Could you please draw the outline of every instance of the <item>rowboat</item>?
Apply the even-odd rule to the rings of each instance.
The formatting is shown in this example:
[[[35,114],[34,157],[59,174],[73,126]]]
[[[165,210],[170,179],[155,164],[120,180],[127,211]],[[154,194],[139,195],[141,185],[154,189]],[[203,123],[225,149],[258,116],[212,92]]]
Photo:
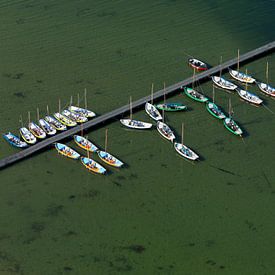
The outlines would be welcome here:
[[[237,91],[240,97],[248,102],[256,105],[259,105],[264,101],[262,100],[257,96],[256,95],[245,90],[239,89],[237,89]]]
[[[210,114],[219,119],[224,119],[226,117],[224,113],[222,112],[221,108],[214,103],[212,102],[207,102],[206,107]]]
[[[46,134],[52,136],[50,135],[55,135],[57,131],[56,130],[53,126],[49,125],[51,124],[49,123],[45,120],[43,119],[39,119],[39,123],[44,132],[46,132]]]
[[[221,77],[217,76],[212,76],[212,81],[218,86],[224,89],[230,90],[232,91],[236,89],[237,87],[238,86],[233,83]]]
[[[82,163],[89,171],[100,174],[104,174],[106,173],[106,169],[98,163],[95,161],[89,158],[85,157],[81,157],[81,161]]]
[[[77,125],[77,122],[74,121],[59,113],[54,113],[54,116],[58,121],[67,126],[72,127]]]
[[[74,106],[70,106],[69,105],[68,110],[74,113],[76,113],[86,117],[89,118],[95,117],[96,115],[95,113],[87,109],[82,108]]]
[[[46,120],[51,126],[57,130],[62,131],[66,130],[67,129],[66,125],[63,124],[54,118],[50,116],[46,116],[45,118],[45,122]]]
[[[224,125],[228,131],[229,130],[232,133],[236,135],[240,136],[244,133],[243,132],[239,126],[237,124],[231,117],[228,117],[224,119]]]
[[[120,119],[120,122],[125,126],[129,128],[138,129],[149,129],[153,126],[152,125],[151,123],[148,123],[136,120],[130,119]]]
[[[163,104],[159,104],[155,105],[157,109],[160,109],[161,110],[174,112],[175,111],[180,111],[187,110],[187,106],[186,106],[181,103],[161,103]]]
[[[186,158],[191,160],[195,160],[199,158],[199,156],[193,151],[185,145],[180,143],[175,142],[174,145],[175,150],[182,156]]]
[[[80,154],[75,151],[71,148],[63,144],[59,143],[55,143],[55,148],[57,149],[58,153],[59,153],[67,157],[74,159],[78,159],[80,156]]]
[[[266,94],[272,97],[275,97],[275,88],[274,88],[267,84],[260,82],[256,82],[256,83],[261,91]]]
[[[32,122],[30,122],[28,126],[29,126],[29,129],[33,135],[37,138],[42,139],[46,138],[46,134],[36,123]]]
[[[157,129],[160,134],[166,139],[172,142],[174,141],[175,137],[174,133],[173,132],[170,127],[166,124],[162,122],[158,121],[157,124]]]
[[[162,117],[160,113],[155,106],[148,102],[145,105],[145,110],[148,115],[153,119],[157,121],[162,119]]]
[[[122,166],[123,166],[124,163],[112,155],[104,151],[99,151],[97,152],[100,159],[106,163],[112,166],[119,168]]]
[[[254,78],[249,75],[245,73],[240,72],[236,70],[229,69],[229,72],[232,77],[237,80],[244,83],[254,83],[256,81],[255,78]]]
[[[207,102],[208,100],[208,98],[202,94],[198,92],[191,88],[185,87],[184,90],[185,94],[192,99],[199,102]]]
[[[10,144],[15,147],[20,148],[24,148],[28,146],[26,142],[21,141],[19,137],[15,135],[14,135],[10,132],[3,134],[4,139]]]
[[[23,128],[20,128],[20,134],[22,138],[23,138],[26,143],[31,144],[35,144],[37,140],[35,136],[25,127],[21,127]]]
[[[96,146],[91,142],[87,139],[83,137],[78,135],[74,135],[74,140],[78,146],[82,148],[83,149],[87,150],[85,151],[96,152],[98,149],[98,147]]]
[[[189,60],[188,58],[188,62],[189,66],[190,66],[195,69],[199,71],[204,71],[208,69],[208,65],[205,63],[199,60],[194,58],[190,58]]]
[[[62,116],[63,115],[67,117],[73,121],[76,121],[78,123],[83,123],[87,121],[88,121],[87,117],[84,116],[77,113],[74,113],[68,110],[63,110],[62,112]]]

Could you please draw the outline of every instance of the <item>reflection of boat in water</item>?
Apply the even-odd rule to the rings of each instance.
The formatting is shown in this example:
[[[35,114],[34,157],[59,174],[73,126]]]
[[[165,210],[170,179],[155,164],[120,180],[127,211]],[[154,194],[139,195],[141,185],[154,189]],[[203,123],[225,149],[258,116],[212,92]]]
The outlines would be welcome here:
[[[20,140],[20,138],[18,136],[14,135],[10,132],[6,133],[3,136],[6,141],[13,146],[19,148],[24,148],[28,146],[26,142]]]
[[[175,137],[174,133],[173,132],[170,127],[166,124],[162,122],[158,121],[157,124],[157,129],[160,134],[166,139],[172,142],[174,141]]]
[[[71,148],[65,145],[60,143],[57,143],[56,142],[55,147],[59,153],[69,158],[76,159],[78,159],[80,156],[80,154],[75,151]]]
[[[95,161],[89,158],[85,157],[81,157],[81,161],[84,166],[90,171],[98,174],[104,174],[106,173],[106,169],[98,163]]]
[[[74,138],[74,140],[78,146],[79,146],[83,149],[91,152],[96,152],[98,149],[98,147],[96,146],[91,142],[87,139],[81,136],[77,135],[75,135]]]

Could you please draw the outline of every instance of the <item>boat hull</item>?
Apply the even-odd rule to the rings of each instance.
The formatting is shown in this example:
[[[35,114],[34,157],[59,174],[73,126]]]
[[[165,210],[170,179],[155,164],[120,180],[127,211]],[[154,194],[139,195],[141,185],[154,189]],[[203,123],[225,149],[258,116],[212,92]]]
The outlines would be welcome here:
[[[158,121],[157,125],[157,129],[161,136],[162,136],[166,139],[172,142],[172,144],[175,138],[175,136],[173,132],[170,127],[166,124],[162,122]]]
[[[212,80],[214,83],[215,84],[219,87],[230,91],[233,91],[238,88],[238,86],[229,81],[224,79],[224,78],[216,76],[211,76]]]
[[[3,134],[3,138],[11,145],[17,148],[24,148],[28,146],[28,144],[27,143],[20,140],[20,138],[14,135],[10,132]]]
[[[54,118],[50,116],[46,116],[45,118],[45,122],[46,121],[54,128],[59,131],[63,131],[67,130],[67,129],[66,125],[62,124],[61,122]]]
[[[190,58],[189,60],[188,58],[188,65],[194,69],[196,69],[198,71],[204,71],[208,69],[208,65],[205,63],[199,60],[194,58]]]
[[[204,103],[208,101],[208,98],[202,94],[192,89],[193,88],[184,87],[184,91],[187,96],[194,100],[199,102]]]
[[[69,111],[80,114],[88,118],[92,118],[96,116],[97,115],[93,112],[87,109],[82,108],[74,106],[69,106],[68,109]]]
[[[258,82],[257,83],[257,84],[260,90],[265,94],[272,97],[275,97],[275,88],[271,87],[271,86],[264,83]]]
[[[157,109],[166,111],[171,112],[182,111],[187,110],[187,106],[184,105],[180,103],[165,103],[163,104],[157,104],[156,107]]]
[[[96,152],[98,149],[98,147],[97,147],[91,142],[87,139],[81,136],[75,135],[74,138],[74,140],[78,146],[87,151],[92,152]]]
[[[211,102],[209,102],[206,104],[206,108],[211,115],[218,119],[224,119],[226,117],[219,107],[215,104]]]
[[[262,100],[257,96],[247,91],[239,89],[237,89],[237,92],[240,97],[241,98],[250,103],[255,105],[259,105],[264,101]]]
[[[47,135],[52,136],[56,134],[56,129],[51,126],[48,122],[43,119],[40,119],[39,122],[39,124],[43,130]]]
[[[255,82],[255,79],[249,75],[239,72],[235,70],[229,69],[229,74],[235,79],[243,83],[247,83],[251,84]]]
[[[151,123],[148,123],[140,121],[128,119],[120,119],[121,124],[129,128],[133,129],[137,129],[142,130],[149,129],[153,126],[152,125]]]
[[[183,144],[181,144],[176,142],[174,143],[174,147],[176,151],[176,152],[185,158],[189,159],[190,160],[194,160],[192,161],[199,159],[199,156],[193,151],[189,148]]]
[[[77,122],[74,121],[59,113],[55,113],[54,116],[59,122],[69,127],[72,127],[77,125]]]
[[[107,164],[112,166],[118,168],[122,167],[124,164],[124,163],[115,157],[108,153],[103,151],[99,151],[97,152],[100,159]]]
[[[237,124],[232,118],[225,118],[224,121],[224,125],[226,129],[235,135],[240,136],[242,136],[243,132],[239,126]]]
[[[157,121],[162,120],[162,116],[161,115],[155,106],[148,102],[145,105],[145,110],[148,115],[153,119]]]
[[[36,137],[27,129],[27,128],[24,127],[20,128],[20,134],[23,139],[27,144],[31,144],[31,145],[36,143],[37,141]]]
[[[29,125],[29,129],[32,134],[37,138],[42,139],[46,138],[46,133],[37,125],[33,122],[30,122]]]
[[[100,164],[89,158],[83,157],[81,157],[81,161],[84,166],[90,171],[97,174],[102,174],[102,175],[106,173],[107,170],[102,166]]]

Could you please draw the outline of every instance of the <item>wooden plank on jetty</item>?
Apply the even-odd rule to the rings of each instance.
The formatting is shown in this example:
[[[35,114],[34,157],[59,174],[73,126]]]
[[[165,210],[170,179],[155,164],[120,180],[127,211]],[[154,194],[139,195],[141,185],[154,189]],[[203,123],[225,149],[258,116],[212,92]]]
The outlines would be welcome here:
[[[113,110],[87,122],[81,125],[75,127],[39,142],[38,143],[10,156],[4,158],[0,160],[0,170],[8,166],[26,158],[48,147],[52,144],[60,141],[70,137],[79,132],[98,126],[103,123],[105,123],[125,114],[129,113],[129,105],[127,104],[117,109]],[[190,77],[182,81],[160,90],[154,93],[153,98],[155,101],[163,99],[164,94],[168,96],[173,94],[183,87],[192,84],[193,81],[200,81],[200,82],[208,80],[210,76],[226,70],[230,67],[235,67],[238,62],[237,57],[224,63],[214,67],[208,70],[198,74],[194,77]],[[241,63],[246,63],[267,54],[272,52],[275,48],[275,41],[274,41],[265,45],[248,52],[240,56],[239,61]],[[133,110],[136,110],[144,106],[146,102],[151,100],[151,95],[149,95],[144,97],[133,102],[132,105]]]

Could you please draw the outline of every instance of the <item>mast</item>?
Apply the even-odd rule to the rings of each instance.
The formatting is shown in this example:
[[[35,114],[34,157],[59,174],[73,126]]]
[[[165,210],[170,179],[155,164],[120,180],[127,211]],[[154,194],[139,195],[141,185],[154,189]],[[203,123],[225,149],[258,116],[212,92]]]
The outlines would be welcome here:
[[[79,107],[80,103],[79,92],[77,95],[77,107]]]
[[[222,71],[221,67],[222,63],[222,55],[220,58],[220,73],[219,77],[221,78]]]
[[[39,113],[39,108],[37,106],[37,119],[39,122],[39,116],[40,118]]]
[[[61,112],[61,102],[59,98],[59,110],[58,108],[59,112],[60,114]]]
[[[182,127],[181,140],[181,144],[183,144],[184,138],[184,123],[182,123]]]
[[[268,84],[269,78],[268,80],[269,68],[269,64],[267,60],[266,71],[266,81],[267,83],[265,84]]]
[[[237,71],[239,71],[239,60],[240,52],[238,48],[237,62]]]
[[[49,115],[49,106],[47,105],[46,107],[47,111],[47,115]]]
[[[154,85],[152,82],[151,91],[151,104],[153,104],[153,95]]]
[[[164,107],[162,110],[162,118],[163,124],[165,119],[164,112]]]
[[[19,121],[21,124],[21,128],[23,128],[23,119],[21,114],[20,117]]]
[[[194,84],[195,76],[195,68],[193,68],[193,78],[192,85],[192,89],[194,89],[194,86],[195,82]]]
[[[228,110],[229,114],[229,118],[231,119],[232,118],[231,105],[231,98],[229,98],[229,112]]]
[[[70,101],[70,106],[72,106],[73,102],[73,96],[71,94]]]
[[[164,105],[166,102],[166,87],[165,82],[163,83],[164,87]]]
[[[213,104],[215,100],[215,92],[214,83],[213,85]]]
[[[30,125],[30,111],[28,111],[28,119]]]
[[[132,120],[132,97],[130,96],[129,106],[130,110],[130,120]]]
[[[107,152],[107,146],[108,138],[107,140],[108,136],[108,129],[106,129],[105,132],[105,152]]]
[[[85,87],[84,92],[84,100],[85,104],[84,102],[85,106],[84,104],[86,110],[87,108],[87,90]]]
[[[247,90],[247,88],[248,84],[246,80],[245,87],[246,92]],[[247,76],[247,67],[245,72],[246,74]]]

